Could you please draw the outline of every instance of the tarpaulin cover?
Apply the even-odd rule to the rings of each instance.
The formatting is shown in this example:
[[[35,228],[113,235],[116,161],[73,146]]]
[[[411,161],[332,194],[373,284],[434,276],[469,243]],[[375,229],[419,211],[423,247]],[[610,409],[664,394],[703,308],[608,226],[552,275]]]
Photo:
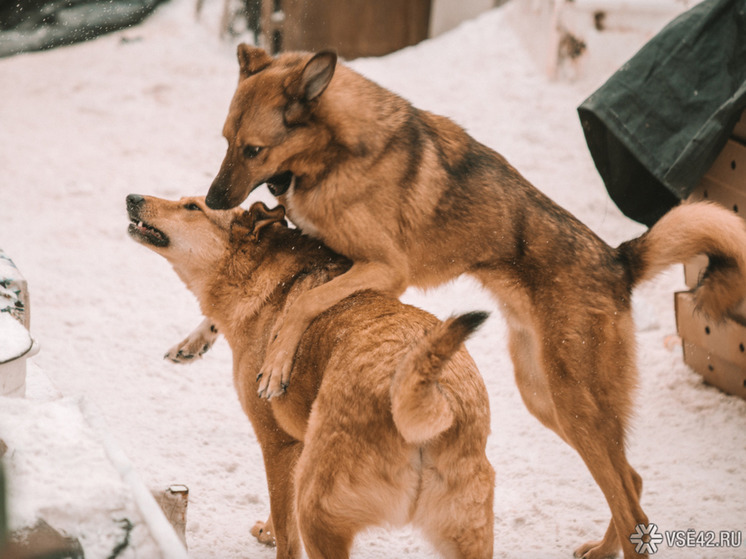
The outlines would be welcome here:
[[[746,0],[706,0],[673,20],[578,108],[580,118],[591,155],[611,197],[625,215],[650,226],[669,209],[686,197],[707,171],[723,147],[746,104]]]
[[[165,0],[0,0],[0,57],[31,51],[41,50],[88,40],[105,33],[129,27],[140,22],[154,10],[156,6]]]

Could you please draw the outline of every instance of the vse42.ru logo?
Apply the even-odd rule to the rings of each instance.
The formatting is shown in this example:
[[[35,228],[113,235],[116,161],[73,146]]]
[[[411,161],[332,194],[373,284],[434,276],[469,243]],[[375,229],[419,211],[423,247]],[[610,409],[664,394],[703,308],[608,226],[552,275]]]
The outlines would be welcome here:
[[[734,548],[742,546],[742,531],[709,531],[679,530],[659,532],[657,526],[651,523],[647,525],[641,524],[637,525],[634,533],[630,535],[629,539],[635,546],[635,551],[641,554],[645,553],[654,554],[658,551],[658,546],[664,543],[669,547],[682,548],[689,547]]]

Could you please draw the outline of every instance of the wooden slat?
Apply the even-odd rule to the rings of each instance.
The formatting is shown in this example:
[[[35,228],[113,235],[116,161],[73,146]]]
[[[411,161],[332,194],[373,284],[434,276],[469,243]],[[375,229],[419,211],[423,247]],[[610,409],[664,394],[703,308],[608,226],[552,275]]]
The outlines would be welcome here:
[[[684,361],[708,383],[727,393],[746,399],[746,371],[742,368],[721,358],[696,345],[684,340],[683,345]]]
[[[721,322],[710,321],[694,310],[693,296],[687,292],[678,292],[675,296],[677,330],[681,338],[700,347],[705,348],[713,354],[732,363],[746,370],[746,328],[737,323],[727,319]]]

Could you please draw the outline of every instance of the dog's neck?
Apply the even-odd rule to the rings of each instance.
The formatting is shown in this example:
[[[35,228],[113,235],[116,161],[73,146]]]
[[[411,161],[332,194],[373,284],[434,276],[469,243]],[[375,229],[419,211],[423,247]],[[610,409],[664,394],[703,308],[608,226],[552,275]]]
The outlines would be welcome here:
[[[330,123],[334,132],[335,140],[357,156],[376,158],[406,121],[412,108],[409,102],[397,95],[393,94],[346,66],[340,64],[335,73],[335,78],[321,97],[318,109],[323,115],[324,120]],[[350,95],[351,90],[355,91],[355,95]]]

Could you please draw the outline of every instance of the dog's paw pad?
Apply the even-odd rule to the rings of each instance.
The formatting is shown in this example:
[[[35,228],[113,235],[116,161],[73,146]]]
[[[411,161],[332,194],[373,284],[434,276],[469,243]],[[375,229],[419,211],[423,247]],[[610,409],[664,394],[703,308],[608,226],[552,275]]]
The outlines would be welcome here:
[[[218,336],[218,329],[206,319],[186,338],[168,350],[163,358],[178,364],[190,363],[200,358],[207,353],[215,342]]]
[[[195,359],[195,355],[191,353],[186,353],[180,349],[171,349],[164,355],[164,359],[172,361],[174,363],[180,364],[187,363]],[[196,356],[201,358],[202,353]]]

